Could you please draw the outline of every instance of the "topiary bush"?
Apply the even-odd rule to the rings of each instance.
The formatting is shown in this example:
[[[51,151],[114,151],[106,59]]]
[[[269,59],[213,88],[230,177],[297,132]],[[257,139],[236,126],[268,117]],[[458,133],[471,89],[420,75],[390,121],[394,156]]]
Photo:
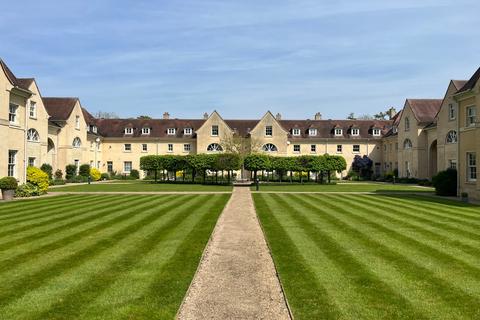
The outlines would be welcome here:
[[[99,178],[103,181],[108,180],[110,180],[110,175],[107,173],[101,173],[101,177]]]
[[[47,192],[49,185],[49,178],[47,173],[38,168],[29,166],[27,169],[27,182],[28,182],[39,188],[40,194],[43,194]]]
[[[0,179],[0,190],[13,190],[17,189],[18,185],[18,184],[17,180],[13,177],[5,177]]]
[[[52,177],[53,170],[52,166],[49,164],[45,163],[43,164],[42,164],[40,168],[43,172],[47,173],[48,176],[51,181]]]
[[[432,178],[432,183],[435,188],[436,194],[442,196],[457,196],[457,171],[454,169],[448,169],[444,171],[441,171],[436,175]]]
[[[134,179],[139,179],[140,175],[138,170],[134,169],[133,168],[130,172],[130,177]]]
[[[96,181],[100,180],[101,176],[101,174],[99,170],[95,168],[91,168],[90,171],[90,176],[93,181]]]
[[[88,178],[90,175],[91,168],[89,164],[84,164],[79,167],[79,174],[80,176]]]
[[[76,175],[77,171],[77,167],[73,164],[69,164],[71,165],[67,165],[65,170],[66,174],[66,178],[68,181],[73,179]]]
[[[61,180],[63,178],[63,174],[62,170],[58,169],[55,172],[55,180]]]

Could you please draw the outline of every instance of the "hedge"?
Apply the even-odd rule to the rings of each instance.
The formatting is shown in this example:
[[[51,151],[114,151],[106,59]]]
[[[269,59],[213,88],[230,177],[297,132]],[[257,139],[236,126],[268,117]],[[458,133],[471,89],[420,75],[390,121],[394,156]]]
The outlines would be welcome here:
[[[438,172],[432,179],[432,183],[435,188],[437,195],[444,196],[457,196],[457,171],[454,169],[446,169],[448,170]]]

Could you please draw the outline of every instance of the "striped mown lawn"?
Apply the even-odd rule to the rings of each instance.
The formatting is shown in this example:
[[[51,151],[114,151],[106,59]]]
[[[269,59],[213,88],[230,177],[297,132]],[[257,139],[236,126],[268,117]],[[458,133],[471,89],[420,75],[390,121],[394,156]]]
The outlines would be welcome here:
[[[193,184],[155,183],[139,181],[140,182],[130,182],[116,182],[85,184],[70,184],[65,186],[49,188],[51,192],[185,192],[231,192],[232,190],[232,186],[224,185],[209,185]]]
[[[202,253],[219,215],[228,200],[229,195],[70,195],[0,204],[0,319],[161,319],[174,317],[194,274]]]
[[[260,192],[266,191],[267,192],[362,192],[385,193],[421,193],[426,192],[433,193],[435,189],[427,187],[422,187],[415,185],[382,183],[366,182],[353,183],[349,182],[343,182],[331,185],[323,184],[315,184],[311,183],[299,184],[293,184],[285,183],[281,184],[277,183],[270,183],[260,184],[259,189]],[[251,190],[255,191],[256,187],[252,185]]]
[[[471,206],[460,203],[438,200],[434,198],[393,195],[354,195],[262,194],[254,194],[255,205],[274,258],[287,297],[296,319],[480,319],[480,207]]]

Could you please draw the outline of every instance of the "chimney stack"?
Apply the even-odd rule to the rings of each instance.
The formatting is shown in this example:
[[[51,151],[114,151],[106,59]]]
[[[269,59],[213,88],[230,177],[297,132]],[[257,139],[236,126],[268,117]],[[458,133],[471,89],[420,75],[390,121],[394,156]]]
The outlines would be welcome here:
[[[170,114],[168,112],[164,112],[163,115],[163,119],[169,119],[170,118]]]
[[[277,113],[275,117],[277,121],[278,120],[281,120],[282,118],[281,114],[279,113]]]
[[[207,112],[206,111],[203,115],[203,119],[206,119],[204,120],[208,119],[209,116]]]
[[[387,114],[389,118],[389,120],[393,120],[392,119],[397,113],[396,109],[394,107],[390,107],[390,108],[387,112]]]
[[[314,117],[315,120],[322,120],[322,114],[319,112],[317,112]]]

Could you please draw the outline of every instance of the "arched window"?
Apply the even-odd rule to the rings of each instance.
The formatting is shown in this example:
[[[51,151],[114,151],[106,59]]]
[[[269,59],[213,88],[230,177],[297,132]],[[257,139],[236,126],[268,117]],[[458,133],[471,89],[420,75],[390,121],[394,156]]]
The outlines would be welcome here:
[[[39,137],[38,131],[34,129],[29,129],[27,132],[27,141],[34,142],[38,142],[40,140]]]
[[[405,121],[405,131],[409,131],[410,127],[410,121],[408,117],[406,117],[404,121]]]
[[[81,147],[81,141],[79,137],[75,137],[77,138],[74,138],[72,145],[74,148],[78,148]]]
[[[453,130],[447,133],[446,139],[446,143],[449,144],[453,144],[457,143],[457,132]]]
[[[208,144],[207,151],[214,152],[219,152],[223,151],[223,149],[220,145],[216,143],[213,143],[209,145]]]
[[[403,143],[404,149],[410,149],[412,148],[412,144],[411,140],[407,138],[407,139],[404,140],[404,145]]]
[[[268,143],[266,144],[262,147],[263,151],[268,152],[276,152],[278,151],[277,147],[274,144]]]

